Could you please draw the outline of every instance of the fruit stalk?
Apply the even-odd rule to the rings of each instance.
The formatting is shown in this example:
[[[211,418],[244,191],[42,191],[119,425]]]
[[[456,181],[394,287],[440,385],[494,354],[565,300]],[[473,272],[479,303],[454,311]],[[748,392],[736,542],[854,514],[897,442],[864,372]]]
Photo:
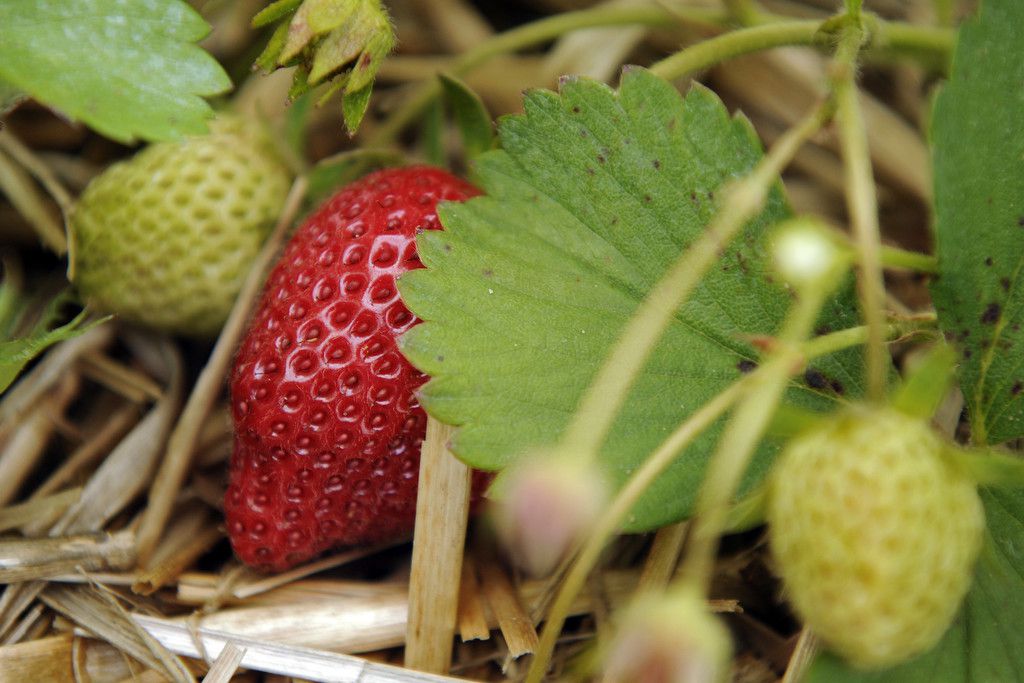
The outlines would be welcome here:
[[[882,275],[877,201],[868,145],[856,84],[857,59],[866,36],[859,21],[848,21],[841,31],[841,37],[833,65],[833,91],[837,108],[836,115],[839,132],[841,153],[846,175],[846,200],[859,257],[857,282],[861,311],[868,328],[868,340],[866,348],[868,399],[878,403],[884,398],[887,361],[888,357],[884,342],[884,317],[885,289]]]

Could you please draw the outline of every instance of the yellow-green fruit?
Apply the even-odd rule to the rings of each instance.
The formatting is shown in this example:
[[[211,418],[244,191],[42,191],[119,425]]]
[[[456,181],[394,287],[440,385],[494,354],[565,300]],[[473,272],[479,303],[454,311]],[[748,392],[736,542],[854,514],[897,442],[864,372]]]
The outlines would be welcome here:
[[[984,512],[974,482],[950,460],[944,443],[925,422],[889,409],[855,407],[832,417],[790,442],[772,471],[768,511],[771,547],[788,596],[801,618],[826,644],[854,666],[867,669],[889,667],[932,648],[946,631],[969,587],[974,564],[983,542]]]
[[[219,331],[238,293],[248,269],[282,209],[289,186],[289,173],[260,124],[232,115],[222,115],[211,122],[209,134],[177,142],[153,144],[125,162],[114,164],[89,184],[71,215],[74,281],[87,304],[93,308],[151,328],[196,337],[211,337]]]

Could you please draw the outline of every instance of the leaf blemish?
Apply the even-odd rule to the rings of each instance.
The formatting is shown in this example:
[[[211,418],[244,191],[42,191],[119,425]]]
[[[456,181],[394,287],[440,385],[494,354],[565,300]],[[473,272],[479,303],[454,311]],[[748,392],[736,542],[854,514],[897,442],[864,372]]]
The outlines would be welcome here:
[[[1007,292],[1009,291],[1011,283],[1009,277],[1002,277],[999,282],[1002,289]]]
[[[828,386],[828,382],[822,373],[817,370],[809,367],[804,374],[804,378],[807,385],[813,389],[820,390],[824,389]]]
[[[1012,386],[1010,392],[1012,396],[1018,396],[1024,389],[1024,384],[1018,379]]]
[[[661,166],[661,162],[657,159],[656,159],[652,161],[653,168],[654,167],[657,171]]]
[[[995,302],[991,302],[986,308],[980,317],[980,322],[983,324],[993,324],[998,321],[1001,315],[1001,306]]]
[[[757,363],[751,360],[747,359],[741,359],[736,365],[737,370],[741,373],[746,374],[750,373],[757,367]]]
[[[992,257],[987,257],[984,262],[986,266],[987,266],[991,267],[992,266],[994,262]]]

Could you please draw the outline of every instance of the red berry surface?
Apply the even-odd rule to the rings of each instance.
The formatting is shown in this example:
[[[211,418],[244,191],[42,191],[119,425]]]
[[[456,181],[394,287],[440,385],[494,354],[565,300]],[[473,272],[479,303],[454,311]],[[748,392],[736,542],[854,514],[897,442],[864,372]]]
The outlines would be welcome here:
[[[336,546],[372,543],[407,534],[413,529],[420,451],[426,428],[426,416],[414,393],[427,379],[400,354],[395,340],[419,321],[400,300],[395,280],[408,270],[423,267],[416,253],[415,236],[420,230],[441,228],[435,209],[439,201],[461,201],[480,193],[473,186],[439,169],[421,166],[379,171],[347,186],[322,205],[296,232],[270,275],[260,303],[236,357],[230,385],[235,435],[225,506],[228,535],[239,559],[261,570],[282,571]],[[482,473],[475,473],[474,492],[478,496],[487,480]]]

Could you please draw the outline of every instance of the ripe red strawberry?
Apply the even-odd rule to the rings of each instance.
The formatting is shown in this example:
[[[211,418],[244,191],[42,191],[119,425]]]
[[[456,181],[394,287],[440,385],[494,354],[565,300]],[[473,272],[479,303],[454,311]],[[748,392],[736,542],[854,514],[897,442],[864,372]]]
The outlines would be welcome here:
[[[351,184],[332,197],[297,230],[270,276],[262,300],[237,354],[230,387],[235,428],[235,443],[225,504],[228,533],[237,556],[249,565],[279,572],[333,547],[378,542],[413,530],[420,450],[427,419],[413,392],[427,380],[398,351],[395,339],[419,321],[401,301],[394,281],[407,270],[422,267],[413,238],[420,229],[440,229],[435,207],[440,200],[462,201],[479,193],[474,187],[438,168],[413,167],[380,171]],[[479,495],[487,477],[477,472],[473,490]]]

